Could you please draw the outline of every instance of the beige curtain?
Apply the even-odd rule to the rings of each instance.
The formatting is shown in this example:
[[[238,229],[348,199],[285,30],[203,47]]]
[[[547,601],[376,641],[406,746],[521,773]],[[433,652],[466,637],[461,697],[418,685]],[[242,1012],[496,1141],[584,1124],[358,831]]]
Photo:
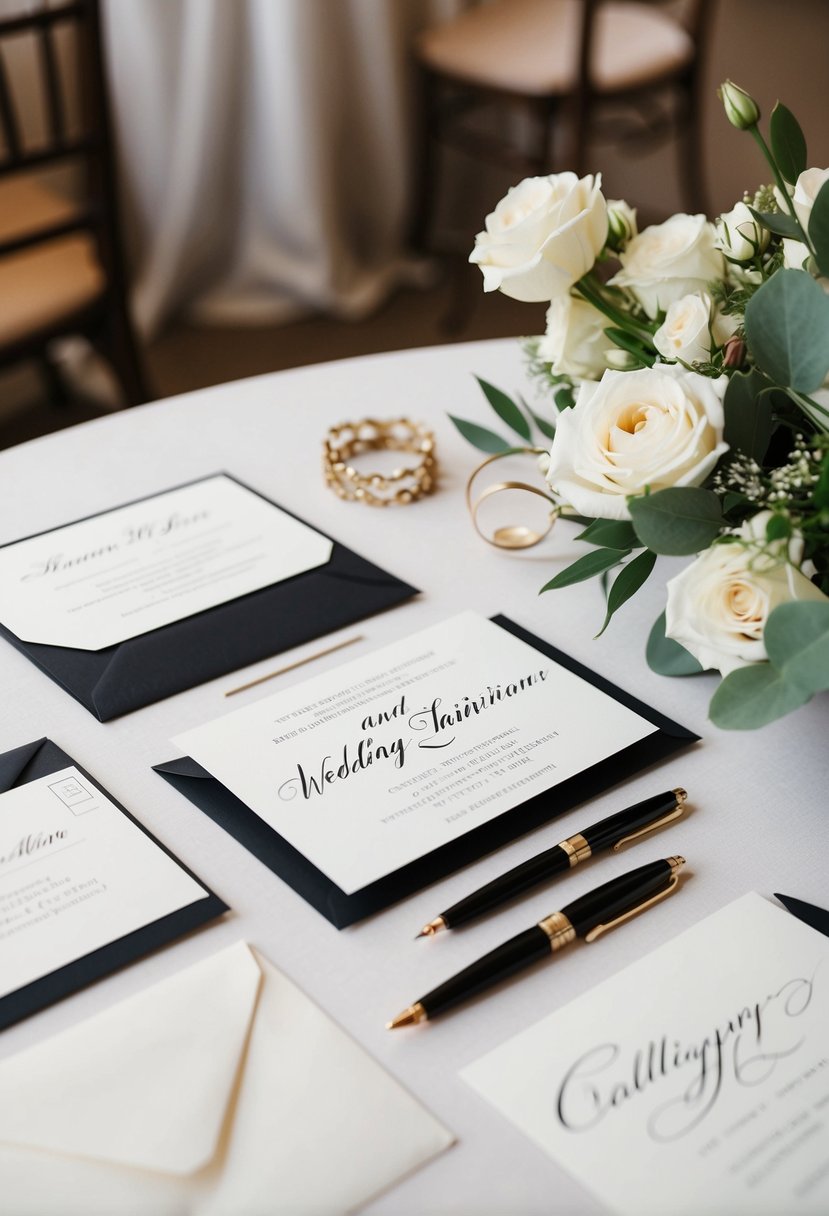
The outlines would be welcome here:
[[[401,255],[407,207],[411,91],[407,54],[409,36],[419,23],[453,14],[461,0],[106,0],[107,51],[118,141],[137,270],[135,315],[145,334],[151,334],[171,312],[186,309],[199,318],[223,323],[278,322],[311,308],[353,318],[372,310],[395,284],[416,278],[423,270]]]

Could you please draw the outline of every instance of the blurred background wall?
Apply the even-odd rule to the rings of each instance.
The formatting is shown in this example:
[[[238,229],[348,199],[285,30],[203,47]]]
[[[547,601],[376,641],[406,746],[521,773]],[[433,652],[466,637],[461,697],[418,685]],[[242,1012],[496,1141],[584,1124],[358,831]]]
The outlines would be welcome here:
[[[118,148],[135,317],[146,339],[159,338],[179,324],[278,327],[304,314],[324,314],[351,323],[379,314],[395,291],[426,289],[434,280],[434,269],[406,253],[405,238],[410,199],[414,105],[408,48],[415,30],[462,10],[465,0],[103,0],[107,55]],[[767,175],[752,141],[726,124],[715,88],[728,75],[755,95],[766,116],[778,96],[797,114],[808,136],[810,164],[829,165],[825,55],[829,40],[829,2],[822,0],[718,0],[709,32],[703,101],[706,189],[711,215],[729,207]],[[651,223],[680,208],[674,150],[669,146],[639,159],[597,145],[589,163],[602,172],[607,196],[628,198]],[[448,153],[437,224],[445,244],[467,251],[486,214],[516,177]],[[0,378],[0,412],[15,405],[15,384],[6,376]],[[390,347],[409,345],[411,336],[390,323],[381,340]],[[543,309],[522,315],[521,329],[532,332],[543,327]],[[0,0],[0,15],[19,11],[25,0]],[[32,65],[22,47],[15,70],[25,78]],[[42,119],[33,94],[27,120],[35,130]],[[233,375],[262,369],[233,365]]]

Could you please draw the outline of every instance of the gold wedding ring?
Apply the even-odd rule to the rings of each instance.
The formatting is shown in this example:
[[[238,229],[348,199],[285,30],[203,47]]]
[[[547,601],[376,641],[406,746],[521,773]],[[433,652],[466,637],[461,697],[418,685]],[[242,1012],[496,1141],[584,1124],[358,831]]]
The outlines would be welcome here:
[[[323,443],[323,472],[327,484],[344,500],[362,502],[372,506],[407,505],[432,492],[436,486],[437,470],[434,435],[421,424],[400,417],[386,420],[368,418],[356,423],[344,423],[330,429]],[[417,457],[415,462],[403,465],[386,474],[361,472],[350,462],[355,458],[372,451],[397,451],[411,453]]]
[[[498,548],[514,550],[526,549],[539,543],[551,530],[558,513],[558,507],[554,499],[540,488],[523,482],[508,480],[489,485],[473,500],[472,489],[474,481],[482,471],[494,462],[511,455],[531,455],[536,457],[548,454],[546,449],[527,446],[496,453],[488,457],[475,468],[467,481],[466,490],[466,503],[475,529],[486,542]],[[481,505],[490,498],[509,490],[522,491],[542,498],[551,505],[547,526],[541,531],[520,523],[505,524],[498,527],[489,536],[480,525],[478,514]]]

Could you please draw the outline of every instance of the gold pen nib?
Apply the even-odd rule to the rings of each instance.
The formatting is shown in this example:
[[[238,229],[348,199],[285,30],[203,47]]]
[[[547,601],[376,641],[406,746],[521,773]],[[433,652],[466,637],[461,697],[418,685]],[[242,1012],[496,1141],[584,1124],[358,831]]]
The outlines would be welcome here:
[[[424,926],[416,936],[416,940],[421,937],[426,937],[433,936],[442,929],[446,929],[446,924],[442,917],[438,917],[433,920]]]
[[[417,1002],[403,1011],[386,1024],[386,1029],[394,1029],[418,1023],[427,1020],[427,1015],[426,1011],[421,1003]]]

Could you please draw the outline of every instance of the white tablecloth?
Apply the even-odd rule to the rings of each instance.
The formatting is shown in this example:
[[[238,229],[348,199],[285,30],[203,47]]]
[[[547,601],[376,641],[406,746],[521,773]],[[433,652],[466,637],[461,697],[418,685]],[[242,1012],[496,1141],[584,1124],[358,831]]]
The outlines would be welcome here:
[[[622,609],[600,641],[591,640],[603,617],[602,594],[595,582],[538,597],[538,587],[575,556],[572,525],[559,525],[542,545],[523,554],[503,554],[474,536],[463,505],[463,487],[478,455],[455,433],[446,412],[494,422],[471,373],[510,390],[525,389],[522,355],[515,341],[499,341],[375,356],[291,371],[212,388],[101,419],[0,454],[0,543],[224,469],[423,590],[420,598],[331,637],[330,642],[362,632],[365,641],[227,702],[223,691],[282,664],[272,659],[103,726],[11,647],[0,642],[0,745],[5,750],[47,734],[71,754],[207,882],[235,910],[221,924],[203,930],[9,1030],[0,1037],[0,1057],[13,1053],[243,937],[262,950],[454,1130],[459,1144],[366,1209],[379,1215],[587,1213],[601,1210],[592,1196],[474,1094],[457,1076],[465,1064],[750,888],[769,895],[777,889],[826,906],[829,821],[825,792],[826,698],[757,733],[735,734],[716,731],[705,719],[715,677],[668,681],[648,671],[643,655],[648,631],[664,600],[663,565],[643,592]],[[340,933],[237,843],[151,771],[151,765],[177,754],[171,736],[467,608],[508,615],[704,737],[695,748],[368,921]],[[619,931],[531,973],[433,1025],[388,1034],[384,1021],[460,966],[567,901],[562,888],[542,890],[458,936],[413,942],[423,921],[510,866],[623,805],[678,784],[688,788],[692,810],[685,821],[623,854],[606,858],[572,878],[571,895],[650,859],[682,852],[690,878],[672,899]],[[442,472],[439,493],[410,507],[380,511],[341,502],[323,485],[319,463],[322,438],[329,424],[400,413],[425,421],[435,429]],[[297,649],[293,659],[323,647],[320,641]]]

